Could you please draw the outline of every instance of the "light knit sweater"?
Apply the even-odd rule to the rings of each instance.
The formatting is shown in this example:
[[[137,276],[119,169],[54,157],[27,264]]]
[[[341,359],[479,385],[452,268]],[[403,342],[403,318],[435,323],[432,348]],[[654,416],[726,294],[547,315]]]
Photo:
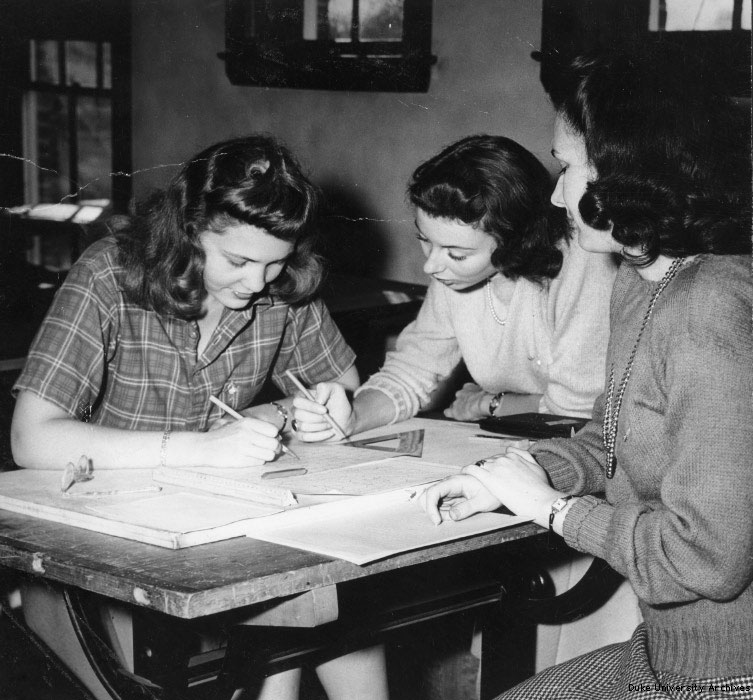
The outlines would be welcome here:
[[[413,416],[429,402],[432,394],[463,359],[475,383],[490,394],[502,391],[523,394],[542,394],[539,411],[543,412],[590,417],[594,400],[603,388],[604,361],[608,337],[608,316],[609,300],[617,266],[612,256],[589,254],[573,242],[561,244],[564,258],[562,269],[556,278],[542,286],[525,279],[511,280],[499,274],[492,279],[495,312],[507,322],[503,327],[495,321],[489,308],[484,285],[468,291],[455,291],[433,280],[416,320],[405,328],[398,338],[395,351],[388,353],[384,366],[358,390],[375,389],[387,394],[395,408],[394,422]],[[500,299],[510,298],[506,309]]]
[[[564,519],[564,539],[572,547],[605,559],[611,566],[628,578],[639,598],[648,633],[650,658],[653,668],[694,679],[753,673],[753,349],[751,260],[742,257],[706,255],[687,261],[658,300],[638,348],[620,413],[616,447],[617,469],[613,480],[605,479],[602,433],[603,396],[596,400],[593,421],[572,439],[539,442],[532,451],[559,490],[580,495],[605,491],[605,500],[590,494],[575,501]],[[611,307],[611,334],[608,357],[619,383],[655,285],[644,281],[633,269],[624,265],[616,280]]]

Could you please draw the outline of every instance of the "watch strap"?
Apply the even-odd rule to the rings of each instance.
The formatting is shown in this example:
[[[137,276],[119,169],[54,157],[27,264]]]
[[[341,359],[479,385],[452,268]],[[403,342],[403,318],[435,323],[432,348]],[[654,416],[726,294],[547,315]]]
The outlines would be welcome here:
[[[494,395],[490,401],[489,408],[489,415],[494,416],[496,411],[499,407],[505,395],[505,392],[499,392]]]

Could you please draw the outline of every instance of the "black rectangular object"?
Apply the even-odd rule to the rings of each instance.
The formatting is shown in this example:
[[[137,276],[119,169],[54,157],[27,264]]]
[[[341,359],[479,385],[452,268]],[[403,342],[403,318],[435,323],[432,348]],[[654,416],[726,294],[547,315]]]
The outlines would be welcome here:
[[[487,417],[479,420],[479,427],[484,430],[497,433],[528,438],[544,439],[558,437],[570,437],[572,431],[578,432],[587,423],[588,419],[576,417],[532,412],[511,415]]]

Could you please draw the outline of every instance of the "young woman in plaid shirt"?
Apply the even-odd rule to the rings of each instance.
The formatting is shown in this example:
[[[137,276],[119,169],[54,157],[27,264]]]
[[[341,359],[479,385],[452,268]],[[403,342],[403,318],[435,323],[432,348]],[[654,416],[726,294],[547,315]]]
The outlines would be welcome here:
[[[281,401],[282,411],[268,404],[252,407],[255,397],[268,377],[287,395],[296,391],[284,373],[287,368],[308,384],[330,378],[352,388],[359,384],[353,356],[320,300],[312,298],[322,276],[322,264],[314,249],[317,190],[301,173],[288,151],[267,137],[253,136],[216,144],[188,161],[164,192],[149,200],[136,216],[111,220],[111,234],[90,246],[71,269],[35,339],[25,367],[14,389],[18,396],[11,438],[16,463],[27,468],[58,468],[86,453],[97,468],[207,465],[228,466],[258,465],[275,458],[280,446],[278,435],[288,400]],[[222,413],[208,398],[213,395],[248,417],[208,431]]]
[[[306,384],[332,380],[352,389],[359,384],[353,356],[322,302],[314,296],[322,276],[322,263],[314,248],[318,191],[303,175],[290,153],[268,136],[250,136],[216,144],[195,156],[183,167],[165,191],[149,199],[134,216],[111,220],[111,234],[90,246],[72,267],[35,339],[25,367],[14,388],[17,398],[12,427],[12,448],[15,461],[26,468],[58,469],[86,454],[97,469],[167,466],[251,466],[273,460],[280,451],[280,431],[291,427],[286,415],[293,398],[254,407],[254,399],[268,378],[288,397],[297,390],[284,373],[289,369]],[[316,669],[331,699],[385,699],[387,695],[383,653],[378,646],[324,662]],[[296,669],[267,678],[258,698],[296,698],[300,672]],[[242,420],[225,421],[209,396],[215,396],[245,416]]]

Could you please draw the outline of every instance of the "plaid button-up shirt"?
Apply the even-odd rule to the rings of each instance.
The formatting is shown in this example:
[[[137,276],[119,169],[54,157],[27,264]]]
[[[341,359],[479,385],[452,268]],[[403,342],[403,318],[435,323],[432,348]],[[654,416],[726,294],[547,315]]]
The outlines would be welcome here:
[[[293,306],[272,298],[260,299],[243,311],[226,310],[204,351],[198,356],[199,329],[196,322],[164,317],[126,301],[119,281],[124,273],[117,261],[117,248],[113,238],[105,238],[88,248],[70,271],[34,341],[24,369],[13,391],[27,390],[65,410],[71,416],[97,424],[124,429],[147,430],[203,430],[222,412],[208,400],[213,394],[238,411],[249,406],[268,378],[287,395],[295,392],[295,387],[283,373],[288,368],[306,384],[336,379],[352,366],[355,359],[321,300]]]

